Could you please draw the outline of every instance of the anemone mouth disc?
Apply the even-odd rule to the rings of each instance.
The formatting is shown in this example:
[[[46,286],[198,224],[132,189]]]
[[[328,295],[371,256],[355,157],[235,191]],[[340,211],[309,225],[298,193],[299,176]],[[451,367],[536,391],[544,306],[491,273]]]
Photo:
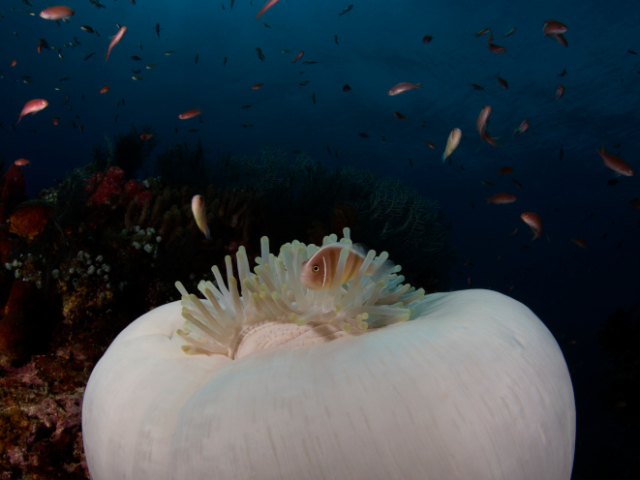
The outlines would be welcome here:
[[[406,321],[415,315],[425,295],[424,291],[402,283],[405,276],[399,275],[400,265],[375,282],[372,278],[389,256],[385,251],[376,257],[374,250],[369,251],[353,280],[344,284],[340,284],[348,256],[348,248],[351,244],[349,228],[345,228],[340,243],[344,245],[330,288],[326,290],[312,290],[303,286],[299,279],[302,263],[321,248],[295,241],[282,246],[277,256],[269,252],[268,237],[261,238],[261,257],[256,258],[257,265],[251,274],[246,250],[241,246],[236,255],[239,281],[234,277],[231,257],[225,257],[227,279],[226,284],[217,266],[211,267],[217,283],[201,281],[198,287],[205,299],[189,294],[179,281],[176,286],[182,295],[182,315],[185,320],[184,327],[175,332],[187,342],[181,349],[187,354],[223,354],[232,359],[242,357],[256,351],[285,345],[290,348],[325,342],[348,335],[358,335],[391,324]],[[323,246],[338,242],[337,235],[331,235],[323,238]],[[364,275],[368,268],[371,275]]]

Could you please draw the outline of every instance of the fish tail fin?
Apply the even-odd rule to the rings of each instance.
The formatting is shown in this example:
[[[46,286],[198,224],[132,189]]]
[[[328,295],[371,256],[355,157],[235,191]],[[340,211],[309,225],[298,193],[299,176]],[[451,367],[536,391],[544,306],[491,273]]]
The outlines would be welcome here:
[[[538,231],[533,231],[533,237],[531,241],[533,241],[538,238],[540,237],[540,232]]]
[[[497,147],[501,147],[502,145],[499,144],[495,141],[500,137],[491,137],[487,135],[486,137],[485,135],[485,140],[492,145]]]
[[[393,273],[395,267],[395,263],[390,260],[386,260],[378,267],[371,277],[374,282],[377,282],[388,276]]]

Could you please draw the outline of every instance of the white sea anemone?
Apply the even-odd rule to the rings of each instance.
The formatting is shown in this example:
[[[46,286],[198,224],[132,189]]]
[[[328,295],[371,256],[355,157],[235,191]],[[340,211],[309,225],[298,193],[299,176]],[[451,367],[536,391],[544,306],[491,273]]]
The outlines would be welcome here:
[[[86,460],[93,480],[170,480],[184,477],[193,480],[262,480],[379,479],[568,480],[571,475],[575,436],[575,408],[571,381],[561,352],[551,333],[527,307],[508,297],[492,291],[474,290],[426,295],[402,284],[403,278],[393,273],[378,283],[363,275],[365,264],[352,282],[322,291],[308,291],[298,282],[299,265],[318,248],[293,242],[284,246],[277,257],[268,252],[268,242],[263,238],[260,264],[251,275],[245,251],[237,252],[238,280],[234,277],[230,258],[226,260],[227,280],[214,268],[216,283],[200,282],[202,300],[179,286],[183,300],[159,307],[136,320],[118,335],[92,373],[84,394],[82,423]],[[366,262],[383,262],[387,255],[368,254]]]
[[[344,245],[330,289],[324,290],[311,290],[304,287],[299,280],[301,264],[320,249],[314,245],[307,246],[297,241],[282,246],[278,256],[270,254],[268,237],[261,238],[261,257],[256,258],[257,267],[252,275],[244,246],[237,251],[237,269],[240,282],[233,276],[231,257],[226,256],[227,285],[216,265],[212,268],[218,287],[211,282],[201,281],[198,288],[208,301],[202,301],[195,295],[189,294],[180,282],[175,283],[182,296],[183,316],[186,320],[184,329],[176,332],[190,344],[182,349],[187,353],[225,354],[230,358],[239,358],[253,352],[257,348],[265,348],[287,343],[319,327],[328,328],[334,333],[341,331],[356,334],[368,329],[408,320],[424,297],[424,290],[401,284],[405,278],[396,274],[400,267],[396,266],[393,273],[375,282],[363,274],[373,262],[376,271],[389,256],[385,251],[377,258],[373,250],[369,251],[356,276],[347,286],[340,283],[351,245],[349,228],[340,242]],[[324,237],[323,246],[337,242],[337,236]],[[310,335],[306,335],[305,344],[309,345]]]

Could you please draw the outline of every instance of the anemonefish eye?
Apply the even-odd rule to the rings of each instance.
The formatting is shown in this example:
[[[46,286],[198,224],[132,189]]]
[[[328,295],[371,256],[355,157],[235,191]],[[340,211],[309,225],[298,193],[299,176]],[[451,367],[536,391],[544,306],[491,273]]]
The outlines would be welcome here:
[[[312,267],[312,271],[315,273],[318,273],[320,269],[319,266],[320,265],[315,265]]]

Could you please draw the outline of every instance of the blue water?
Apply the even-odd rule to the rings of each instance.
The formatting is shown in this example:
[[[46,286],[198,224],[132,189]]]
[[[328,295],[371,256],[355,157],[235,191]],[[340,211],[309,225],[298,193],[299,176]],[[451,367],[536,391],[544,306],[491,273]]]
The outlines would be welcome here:
[[[615,175],[595,152],[603,143],[640,173],[637,105],[640,101],[640,56],[628,51],[640,51],[640,5],[633,1],[479,1],[281,0],[259,20],[254,19],[264,1],[237,0],[232,6],[215,1],[103,0],[104,9],[97,9],[87,0],[65,1],[76,13],[69,23],[43,20],[36,14],[51,3],[34,0],[32,8],[17,0],[4,0],[0,9],[0,70],[4,70],[0,82],[0,150],[6,165],[23,156],[32,162],[24,170],[30,197],[71,169],[91,163],[90,147],[131,127],[152,123],[161,142],[155,154],[178,142],[194,143],[200,138],[214,160],[222,152],[257,154],[266,145],[305,152],[329,166],[367,167],[380,175],[401,178],[424,195],[439,202],[452,227],[452,243],[459,257],[452,274],[454,289],[477,287],[506,291],[536,312],[556,335],[567,359],[575,384],[578,413],[578,442],[574,479],[606,474],[610,462],[630,472],[632,431],[616,422],[615,413],[599,402],[607,365],[596,342],[596,333],[614,307],[629,309],[640,300],[640,211],[627,206],[640,192],[639,179],[619,176],[617,185],[606,185]],[[485,104],[492,107],[490,130],[503,146],[498,148],[480,141],[475,122]],[[551,17],[569,26],[567,48],[543,36],[542,23]],[[35,97],[49,100],[49,107],[12,128],[24,104]],[[450,164],[440,162],[447,137],[455,126],[465,135]],[[528,210],[542,217],[544,232],[535,242],[519,215]],[[485,198],[499,192],[514,193],[519,199],[510,205],[486,205]],[[494,29],[494,43],[506,47],[504,54],[493,54],[487,47],[488,36],[473,36],[485,26]],[[420,82],[423,88],[391,97],[386,92],[398,82]],[[129,29],[104,64],[110,37],[118,32],[117,23]],[[39,37],[62,50],[63,61],[54,50],[36,53]],[[197,107],[202,110],[202,119],[178,120],[179,113]],[[526,118],[531,126],[524,134],[512,137],[512,132]],[[81,31],[80,24],[93,26],[101,36]],[[515,168],[512,174],[497,178],[502,166]],[[588,244],[584,250],[570,241],[578,236]],[[510,83],[503,90],[495,77],[498,73]],[[132,69],[142,69],[140,82],[132,80]],[[558,85],[566,87],[563,98],[554,99]],[[341,16],[337,15],[352,1],[354,9]],[[290,63],[301,49],[305,56],[295,64]],[[510,178],[517,179],[525,188],[519,191]],[[433,42],[422,44],[423,36],[433,35]],[[154,173],[151,163],[139,175]],[[107,94],[98,93],[105,84],[112,88]],[[261,48],[266,60],[259,60],[256,48]],[[22,75],[31,75],[32,83],[23,83]],[[76,37],[82,45],[66,47]],[[472,83],[485,87],[484,91],[473,90]],[[409,118],[398,121],[395,110]],[[516,34],[502,36],[516,26]],[[462,265],[470,257],[474,265]]]

